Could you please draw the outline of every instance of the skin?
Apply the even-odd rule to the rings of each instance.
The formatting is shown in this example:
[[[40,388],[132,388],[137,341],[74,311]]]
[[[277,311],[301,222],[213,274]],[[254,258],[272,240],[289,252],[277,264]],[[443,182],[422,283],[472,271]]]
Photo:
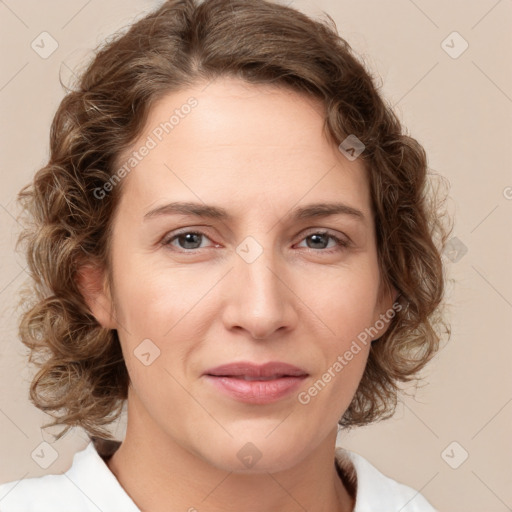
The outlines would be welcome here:
[[[249,85],[229,77],[167,95],[152,107],[146,128],[124,157],[141,146],[157,125],[194,95],[199,104],[124,178],[121,199],[114,219],[112,240],[113,288],[105,286],[103,269],[83,268],[80,284],[92,313],[105,328],[117,329],[130,377],[126,439],[107,465],[141,510],[255,511],[352,511],[355,503],[334,468],[334,450],[338,421],[352,400],[365,368],[370,342],[305,406],[297,400],[298,393],[308,389],[348,349],[355,338],[391,307],[396,291],[380,294],[380,278],[368,180],[361,158],[350,162],[322,132],[324,114],[322,104],[295,92],[272,86]],[[297,391],[273,404],[244,404],[219,392],[201,376],[205,369],[240,360],[256,362],[283,361],[303,368],[310,374]],[[234,217],[230,221],[174,214],[143,220],[147,211],[172,201],[190,201],[223,207]],[[313,203],[341,201],[364,213],[363,222],[347,214],[293,220],[285,217],[292,209]],[[146,338],[159,348],[161,354],[147,367],[133,353]],[[249,264],[235,250],[250,235],[264,252]],[[236,453],[250,441],[262,456],[251,468],[243,465]],[[205,234],[185,241],[176,238],[167,247],[160,242],[171,239],[180,227]],[[350,243],[346,248],[327,236],[314,240],[310,235],[324,230]]]

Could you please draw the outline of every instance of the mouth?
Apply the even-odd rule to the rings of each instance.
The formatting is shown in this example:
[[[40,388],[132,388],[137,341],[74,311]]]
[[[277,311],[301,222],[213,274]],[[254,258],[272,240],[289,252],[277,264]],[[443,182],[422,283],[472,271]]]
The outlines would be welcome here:
[[[292,377],[289,375],[275,375],[267,377],[254,377],[246,375],[211,375],[209,376],[218,377],[224,377],[231,378],[248,381],[268,381],[286,377]]]
[[[217,377],[221,376],[225,377],[242,378],[249,380],[269,380],[284,377],[296,377],[309,375],[305,370],[296,366],[282,362],[270,362],[265,364],[259,365],[249,362],[242,361],[221,365],[207,370],[204,374]]]
[[[217,390],[235,400],[253,404],[266,404],[275,402],[288,396],[297,389],[309,374],[303,369],[287,363],[277,362],[272,362],[261,365],[245,362],[238,362],[220,366],[207,370],[203,375]]]

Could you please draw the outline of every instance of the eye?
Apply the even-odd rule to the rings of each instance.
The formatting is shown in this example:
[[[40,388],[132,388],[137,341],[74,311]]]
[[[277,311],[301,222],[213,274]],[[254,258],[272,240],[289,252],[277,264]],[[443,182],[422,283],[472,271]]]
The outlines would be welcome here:
[[[177,249],[181,249],[185,251],[190,250],[202,248],[201,245],[201,241],[203,237],[209,239],[205,234],[199,231],[185,231],[164,239],[161,243],[165,246],[171,246],[176,247],[172,242],[177,241],[179,245]]]
[[[319,231],[308,234],[303,240],[307,241],[308,239],[312,241],[313,247],[309,243],[307,248],[311,249],[315,251],[320,250],[320,252],[330,253],[335,252],[349,246],[349,242],[327,231]],[[330,246],[332,247],[327,250],[323,250],[327,248],[330,239],[334,241],[334,246]]]
[[[308,244],[307,248],[312,250],[326,253],[330,253],[338,251],[350,245],[349,241],[342,239],[328,231],[317,231],[307,235],[301,240],[311,240],[313,245]],[[203,239],[211,240],[206,234],[200,231],[183,231],[164,238],[161,243],[164,246],[171,246],[183,252],[191,252],[196,249],[206,248],[200,245]],[[333,240],[335,244],[328,249],[329,240]]]

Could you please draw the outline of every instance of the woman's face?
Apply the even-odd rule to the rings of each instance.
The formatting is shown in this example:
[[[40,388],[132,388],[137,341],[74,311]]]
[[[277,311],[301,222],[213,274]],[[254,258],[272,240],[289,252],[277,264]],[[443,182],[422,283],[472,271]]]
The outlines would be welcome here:
[[[108,320],[108,302],[95,301],[95,316],[105,325],[117,329],[132,384],[129,399],[145,421],[143,433],[167,439],[219,468],[232,471],[274,471],[291,467],[318,447],[334,429],[353,398],[365,368],[370,345],[368,331],[392,305],[391,295],[379,301],[379,279],[375,234],[366,172],[360,159],[350,160],[322,135],[323,113],[321,105],[290,91],[267,86],[256,86],[226,78],[166,96],[153,107],[145,131],[120,160],[118,169],[133,157],[113,224],[112,252],[115,311]],[[350,206],[331,214],[311,206],[320,203]],[[193,203],[202,215],[173,208],[170,203]],[[262,375],[257,366],[271,362],[285,363],[297,368],[268,366]],[[243,365],[214,370],[235,362]],[[248,465],[247,454],[258,463]]]

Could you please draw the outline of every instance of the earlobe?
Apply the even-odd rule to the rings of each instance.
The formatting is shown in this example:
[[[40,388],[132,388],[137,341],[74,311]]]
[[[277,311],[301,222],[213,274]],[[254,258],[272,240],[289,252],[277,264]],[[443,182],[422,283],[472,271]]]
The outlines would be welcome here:
[[[88,307],[90,312],[96,319],[101,326],[110,329],[116,329],[117,325],[113,316],[113,311],[111,295],[106,282],[105,276],[105,272],[100,268],[91,264],[83,264],[78,270],[76,274],[76,279],[77,285]]]

